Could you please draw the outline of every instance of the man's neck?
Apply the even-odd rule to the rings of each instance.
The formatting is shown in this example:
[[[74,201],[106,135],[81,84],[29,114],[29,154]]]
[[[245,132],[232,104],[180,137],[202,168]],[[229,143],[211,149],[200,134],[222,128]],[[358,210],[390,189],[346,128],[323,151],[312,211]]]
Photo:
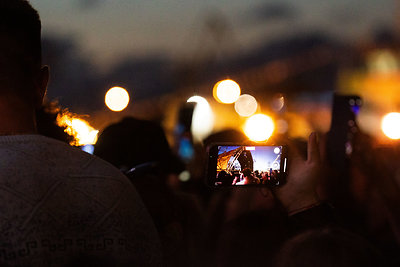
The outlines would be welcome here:
[[[35,113],[33,107],[30,107],[17,98],[13,97],[7,97],[7,98],[0,96],[0,135],[8,135],[31,134],[36,133]]]

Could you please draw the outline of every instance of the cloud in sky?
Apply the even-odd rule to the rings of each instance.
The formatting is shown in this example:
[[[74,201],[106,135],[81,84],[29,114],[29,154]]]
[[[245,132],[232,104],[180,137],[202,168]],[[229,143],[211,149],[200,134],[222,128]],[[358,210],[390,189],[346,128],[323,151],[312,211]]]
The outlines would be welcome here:
[[[282,2],[277,2],[273,3],[265,3],[261,5],[256,6],[250,9],[248,16],[252,21],[257,22],[262,22],[276,20],[288,20],[293,19],[297,17],[298,13],[297,9],[291,4],[286,3]]]
[[[339,23],[343,25],[354,23],[356,23],[361,20],[368,14],[365,14],[365,10],[354,3],[346,3],[348,4],[344,4],[333,6],[328,10],[327,18],[332,20],[334,24],[335,23]]]
[[[106,1],[107,0],[77,0],[80,7],[84,9],[90,9],[98,7],[100,5]]]

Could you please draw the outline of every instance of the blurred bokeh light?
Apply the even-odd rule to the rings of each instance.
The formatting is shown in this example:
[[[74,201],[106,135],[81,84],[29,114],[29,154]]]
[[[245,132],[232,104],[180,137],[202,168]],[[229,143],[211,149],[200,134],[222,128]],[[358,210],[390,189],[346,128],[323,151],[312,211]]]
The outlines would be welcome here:
[[[220,81],[216,84],[215,85],[213,89],[213,95],[216,100],[220,103],[227,104],[231,104],[237,101],[241,93],[241,91],[240,86],[234,81],[229,79],[225,79],[227,80]]]
[[[178,177],[181,182],[186,182],[190,180],[191,176],[190,172],[186,170],[182,172],[178,175],[180,176]]]
[[[382,130],[386,136],[390,138],[391,139],[400,139],[400,113],[394,112],[387,114],[383,117],[381,125]]]
[[[287,133],[287,132],[289,128],[289,126],[286,120],[280,119],[276,121],[276,130],[279,134],[283,134]]]
[[[368,70],[372,73],[389,74],[395,72],[399,70],[399,63],[397,59],[393,53],[389,50],[385,49],[380,49],[382,50],[377,50],[369,54],[367,58],[367,64]]]
[[[200,96],[191,96],[186,102],[196,103],[193,113],[191,130],[193,135],[194,140],[200,142],[205,138],[212,132],[214,125],[214,115],[208,102],[206,99]]]
[[[118,112],[124,110],[128,105],[130,100],[128,92],[124,88],[120,87],[113,87],[107,91],[105,98],[105,102],[108,108],[113,111]]]
[[[253,141],[264,141],[270,138],[274,130],[274,123],[272,119],[268,116],[263,114],[256,114],[247,119],[247,120],[244,127],[244,131],[247,137]]]
[[[273,98],[271,105],[272,109],[276,112],[280,112],[283,108],[285,104],[285,100],[283,95],[281,94],[276,94]]]
[[[239,115],[244,117],[248,117],[254,114],[257,110],[258,104],[256,100],[253,96],[246,94],[244,94],[239,97],[239,98],[235,103],[235,110]]]

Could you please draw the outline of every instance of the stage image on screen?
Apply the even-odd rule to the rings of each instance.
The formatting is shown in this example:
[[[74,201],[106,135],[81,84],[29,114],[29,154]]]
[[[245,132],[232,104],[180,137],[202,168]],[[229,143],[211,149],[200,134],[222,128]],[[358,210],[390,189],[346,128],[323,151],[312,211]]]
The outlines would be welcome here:
[[[281,167],[281,163],[282,147],[280,146],[218,146],[217,171],[215,186],[224,185],[247,185],[266,184],[275,182],[277,179],[277,175],[280,171]],[[282,164],[286,164],[285,160]]]

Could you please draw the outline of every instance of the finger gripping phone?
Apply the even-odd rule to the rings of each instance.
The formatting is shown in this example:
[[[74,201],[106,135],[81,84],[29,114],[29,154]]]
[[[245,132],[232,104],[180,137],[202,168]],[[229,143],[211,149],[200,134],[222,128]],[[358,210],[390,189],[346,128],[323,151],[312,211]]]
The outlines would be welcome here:
[[[281,145],[226,144],[214,144],[208,148],[207,185],[214,187],[239,186],[260,186],[275,187],[285,183],[287,174],[288,160],[287,146]]]

